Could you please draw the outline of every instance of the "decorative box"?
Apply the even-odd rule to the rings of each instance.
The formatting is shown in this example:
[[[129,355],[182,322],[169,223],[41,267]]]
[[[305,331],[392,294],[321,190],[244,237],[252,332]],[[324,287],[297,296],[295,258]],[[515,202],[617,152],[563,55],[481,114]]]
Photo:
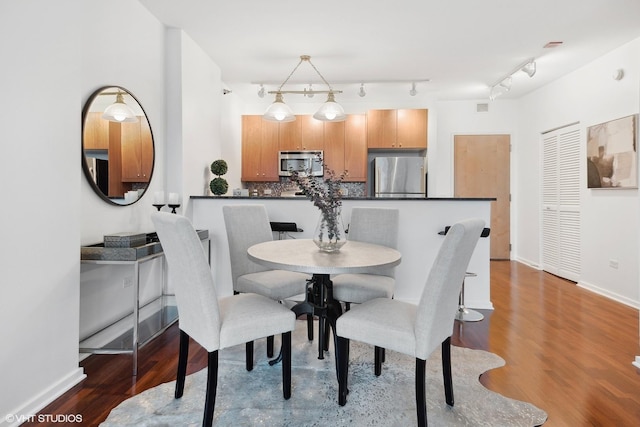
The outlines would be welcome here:
[[[104,247],[127,248],[141,246],[146,244],[146,233],[122,232],[104,236]]]

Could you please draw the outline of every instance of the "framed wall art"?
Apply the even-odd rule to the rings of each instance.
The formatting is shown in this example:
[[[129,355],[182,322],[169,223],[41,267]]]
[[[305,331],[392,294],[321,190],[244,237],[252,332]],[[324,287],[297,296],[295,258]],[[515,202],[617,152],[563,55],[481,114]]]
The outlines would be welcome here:
[[[591,126],[587,128],[587,188],[637,188],[637,115],[633,115]]]

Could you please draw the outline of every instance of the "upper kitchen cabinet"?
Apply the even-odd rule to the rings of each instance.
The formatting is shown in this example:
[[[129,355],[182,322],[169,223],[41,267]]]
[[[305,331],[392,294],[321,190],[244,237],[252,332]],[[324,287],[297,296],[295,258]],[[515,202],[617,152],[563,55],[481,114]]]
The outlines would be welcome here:
[[[261,115],[248,115],[242,117],[242,166],[241,181],[279,181],[278,166],[279,137],[280,133],[279,124],[263,120]]]
[[[297,115],[295,121],[280,123],[279,149],[282,151],[324,150],[324,131],[323,122],[315,119],[309,115]]]
[[[88,112],[86,118],[84,128],[84,150],[109,150],[109,121],[101,119],[102,112]]]
[[[123,182],[149,182],[153,166],[153,145],[150,127],[147,120],[140,116],[138,121],[133,123],[120,123],[120,135],[122,162],[122,173],[121,178]]]
[[[428,109],[399,109],[397,110],[369,110],[367,114],[367,140],[368,148],[373,149],[406,149],[421,150],[427,148]]]

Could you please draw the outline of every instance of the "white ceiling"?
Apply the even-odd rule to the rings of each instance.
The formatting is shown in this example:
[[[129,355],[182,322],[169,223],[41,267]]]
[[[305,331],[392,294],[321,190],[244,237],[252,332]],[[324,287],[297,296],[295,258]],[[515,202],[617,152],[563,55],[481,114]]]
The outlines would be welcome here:
[[[289,74],[303,54],[310,55],[313,63],[334,88],[355,93],[363,81],[368,89],[402,82],[408,92],[412,81],[418,81],[417,90],[438,99],[488,99],[489,87],[498,82],[530,57],[537,60],[537,72],[532,79],[520,72],[514,76],[512,90],[503,97],[519,97],[584,65],[607,52],[640,36],[640,0],[325,0],[312,2],[303,0],[138,0],[167,26],[181,28],[207,53],[222,70],[222,79],[230,89],[248,83],[265,83],[267,90],[275,90]],[[314,83],[315,89],[325,89],[311,67],[304,63],[289,82],[303,84]],[[546,50],[543,45],[553,41],[563,41],[562,46]],[[288,85],[284,89],[299,89]]]

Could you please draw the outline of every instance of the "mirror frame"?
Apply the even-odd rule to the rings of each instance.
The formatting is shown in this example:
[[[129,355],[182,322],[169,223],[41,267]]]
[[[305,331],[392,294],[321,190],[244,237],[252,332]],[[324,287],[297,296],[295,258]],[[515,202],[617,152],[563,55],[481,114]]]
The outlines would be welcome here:
[[[134,204],[140,200],[146,193],[153,177],[156,163],[156,155],[155,140],[152,127],[147,114],[139,100],[128,90],[123,87],[115,85],[110,85],[101,87],[92,93],[86,102],[83,108],[82,115],[81,161],[84,174],[93,190],[101,199],[114,206],[129,206]],[[151,136],[152,159],[153,159],[147,185],[141,195],[134,201],[130,203],[119,203],[108,197],[108,194],[104,194],[93,179],[92,175],[86,160],[85,149],[85,128],[88,114],[96,98],[102,94],[105,90],[121,90],[131,97],[137,102],[138,106],[143,113],[148,125]]]

